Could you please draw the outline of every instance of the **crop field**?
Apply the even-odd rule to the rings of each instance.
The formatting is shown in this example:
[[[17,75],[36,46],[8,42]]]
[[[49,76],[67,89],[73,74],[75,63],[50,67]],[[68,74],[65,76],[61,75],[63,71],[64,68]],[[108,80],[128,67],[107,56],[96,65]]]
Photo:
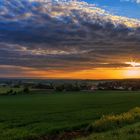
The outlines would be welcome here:
[[[20,140],[30,138],[38,138],[46,135],[53,134],[57,132],[69,131],[70,130],[78,129],[87,124],[91,123],[100,118],[104,115],[113,114],[119,114],[127,111],[133,108],[140,106],[140,92],[136,91],[131,92],[125,91],[98,91],[93,93],[83,92],[78,92],[56,93],[46,94],[42,93],[27,95],[2,96],[0,96],[0,140]]]

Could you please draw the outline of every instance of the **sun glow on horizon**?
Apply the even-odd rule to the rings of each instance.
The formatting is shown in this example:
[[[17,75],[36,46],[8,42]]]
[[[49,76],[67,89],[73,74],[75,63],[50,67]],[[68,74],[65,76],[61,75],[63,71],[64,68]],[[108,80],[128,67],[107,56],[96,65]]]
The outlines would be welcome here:
[[[0,75],[0,77],[26,77],[32,78],[49,79],[123,79],[136,78],[140,78],[140,69],[139,65],[140,63],[133,62],[131,62],[126,63],[130,65],[131,66],[124,67],[112,68],[114,67],[106,68],[95,68],[80,70],[46,70],[33,68],[23,67],[18,66],[18,67],[6,65],[0,66],[1,70],[6,71],[6,69],[9,69],[11,72],[16,70],[17,72],[17,74],[13,73],[11,73],[4,75]],[[21,75],[22,73],[22,76]]]
[[[130,65],[130,67],[128,67],[124,75],[129,78],[139,78],[140,76],[140,63],[139,62],[131,61],[130,62],[126,62],[124,63]]]
[[[129,78],[137,78],[140,74],[140,70],[135,69],[131,69],[127,71],[126,72],[126,76]]]
[[[125,64],[131,65],[133,67],[140,67],[140,63],[132,61],[130,62],[126,62]]]

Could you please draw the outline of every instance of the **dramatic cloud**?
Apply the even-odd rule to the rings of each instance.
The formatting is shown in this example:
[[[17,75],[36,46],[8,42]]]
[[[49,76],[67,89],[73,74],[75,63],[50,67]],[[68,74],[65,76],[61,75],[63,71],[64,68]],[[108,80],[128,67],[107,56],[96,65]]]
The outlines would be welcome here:
[[[128,67],[128,64],[124,64],[131,58],[135,58],[140,59],[140,54],[139,56],[140,48],[139,46],[140,42],[140,21],[123,17],[115,16],[110,14],[94,5],[90,5],[84,2],[75,2],[71,1],[65,2],[60,1],[58,2],[50,2],[43,0],[19,0],[5,0],[0,2],[0,65],[14,66],[23,68],[28,68],[42,70],[60,70],[75,71],[87,69],[100,68],[106,68]]]

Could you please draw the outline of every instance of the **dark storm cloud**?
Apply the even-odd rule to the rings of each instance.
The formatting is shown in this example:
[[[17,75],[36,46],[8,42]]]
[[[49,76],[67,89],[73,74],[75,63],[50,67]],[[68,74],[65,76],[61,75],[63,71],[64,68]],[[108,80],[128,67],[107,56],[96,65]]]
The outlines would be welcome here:
[[[64,14],[60,16],[53,15],[48,12],[42,12],[42,6],[38,3],[34,6],[28,3],[22,4],[23,8],[20,8],[20,11],[14,11],[15,8],[7,5],[4,6],[9,8],[4,10],[8,12],[1,11],[0,18],[0,65],[10,65],[15,66],[30,67],[47,70],[47,69],[66,70],[72,71],[73,69],[77,70],[94,68],[111,67],[125,67],[129,66],[123,63],[128,61],[129,57],[134,57],[140,59],[139,53],[140,49],[139,45],[140,43],[140,28],[134,27],[129,27],[125,24],[121,23],[114,23],[111,19],[101,19],[103,17],[95,14],[90,16],[89,13],[83,11],[77,10],[69,10],[70,14]],[[63,9],[58,7],[54,11],[58,13],[62,12],[64,13]],[[13,15],[9,12],[12,11]],[[31,8],[24,8],[29,7]]]

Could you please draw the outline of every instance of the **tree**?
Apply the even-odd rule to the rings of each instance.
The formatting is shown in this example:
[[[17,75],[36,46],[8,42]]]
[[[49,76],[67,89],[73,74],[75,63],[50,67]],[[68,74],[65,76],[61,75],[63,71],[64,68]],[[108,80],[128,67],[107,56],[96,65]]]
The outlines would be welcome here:
[[[28,87],[24,87],[23,92],[25,93],[29,93],[29,88]]]

